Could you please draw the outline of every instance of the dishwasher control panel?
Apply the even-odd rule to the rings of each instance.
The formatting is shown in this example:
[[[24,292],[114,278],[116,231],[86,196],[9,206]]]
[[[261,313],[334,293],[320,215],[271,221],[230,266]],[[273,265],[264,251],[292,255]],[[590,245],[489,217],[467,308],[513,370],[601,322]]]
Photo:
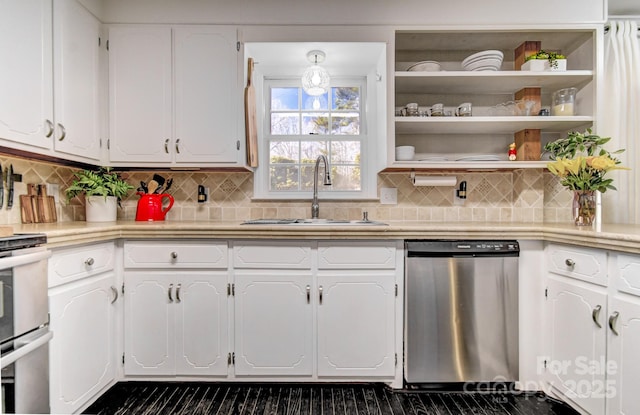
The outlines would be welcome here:
[[[500,255],[517,256],[519,253],[519,245],[517,241],[513,240],[447,240],[406,240],[405,245],[407,252],[407,256],[445,256],[468,255]]]

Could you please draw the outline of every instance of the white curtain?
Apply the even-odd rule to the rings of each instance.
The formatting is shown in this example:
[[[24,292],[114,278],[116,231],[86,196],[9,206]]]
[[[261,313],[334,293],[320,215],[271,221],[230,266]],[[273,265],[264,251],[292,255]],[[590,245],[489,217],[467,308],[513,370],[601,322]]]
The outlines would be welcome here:
[[[610,173],[614,180],[613,185],[619,190],[606,192],[603,196],[603,218],[605,222],[640,224],[640,74],[640,49],[638,37],[638,24],[634,21],[613,20],[609,24],[609,31],[605,36],[604,59],[604,84],[601,90],[603,95],[600,123],[597,131],[599,135],[613,137],[607,146],[608,151],[623,148],[627,151],[618,156],[625,166],[630,167],[631,171],[615,171]]]

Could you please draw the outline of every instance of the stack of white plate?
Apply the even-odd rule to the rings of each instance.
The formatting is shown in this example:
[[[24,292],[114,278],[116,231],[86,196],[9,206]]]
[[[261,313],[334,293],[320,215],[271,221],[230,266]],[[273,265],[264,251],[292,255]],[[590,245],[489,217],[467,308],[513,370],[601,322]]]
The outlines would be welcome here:
[[[498,50],[488,50],[476,53],[469,56],[462,61],[462,69],[469,71],[497,71],[500,69],[503,59],[503,53]]]
[[[441,69],[441,65],[439,62],[435,61],[422,61],[414,64],[410,66],[407,70],[408,71],[440,71]]]

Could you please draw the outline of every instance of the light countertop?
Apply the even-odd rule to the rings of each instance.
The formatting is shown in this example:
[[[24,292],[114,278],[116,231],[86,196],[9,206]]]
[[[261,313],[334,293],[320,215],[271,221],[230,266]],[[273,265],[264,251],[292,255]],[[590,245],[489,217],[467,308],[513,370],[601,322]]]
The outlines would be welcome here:
[[[242,239],[502,239],[541,240],[614,250],[640,254],[640,225],[603,224],[598,231],[590,227],[577,227],[571,224],[541,224],[519,223],[477,222],[442,222],[392,221],[385,225],[280,225],[242,225],[240,221],[221,222],[215,221],[137,222],[131,220],[105,223],[63,222],[44,224],[14,224],[14,233],[46,233],[48,240],[48,246],[52,247],[124,238],[148,239],[155,238]]]

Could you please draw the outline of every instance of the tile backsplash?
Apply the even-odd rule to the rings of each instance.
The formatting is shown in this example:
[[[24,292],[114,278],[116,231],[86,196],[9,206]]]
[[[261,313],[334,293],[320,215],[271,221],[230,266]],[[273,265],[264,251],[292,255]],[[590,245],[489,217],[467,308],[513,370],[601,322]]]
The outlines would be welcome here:
[[[368,211],[370,220],[430,221],[435,222],[467,221],[528,222],[565,222],[571,220],[571,194],[559,184],[556,177],[541,170],[525,170],[489,172],[458,172],[445,174],[456,176],[459,184],[464,179],[467,183],[467,198],[462,206],[454,204],[454,187],[414,187],[409,173],[382,173],[378,175],[378,188],[397,188],[397,205],[384,205],[376,201],[320,201],[320,216],[338,219],[361,219],[363,211]],[[175,198],[175,205],[167,214],[167,221],[191,221],[195,220],[234,221],[256,218],[305,218],[310,216],[310,201],[252,201],[253,187],[253,174],[249,172],[187,172],[169,171],[159,173],[166,177],[173,177],[174,183],[169,193]],[[58,221],[84,220],[84,202],[77,199],[66,202],[63,190],[72,182],[75,169],[54,164],[1,155],[0,161],[5,170],[12,163],[15,172],[22,175],[22,182],[15,184],[14,208],[6,209],[6,196],[0,215],[0,224],[21,223],[19,195],[26,194],[26,183],[51,183],[59,185],[57,209]],[[135,220],[138,196],[133,192],[122,203],[118,218],[124,220]],[[153,172],[121,172],[122,177],[137,188],[141,180],[149,181]],[[197,204],[197,185],[202,185],[210,189],[209,201]]]

